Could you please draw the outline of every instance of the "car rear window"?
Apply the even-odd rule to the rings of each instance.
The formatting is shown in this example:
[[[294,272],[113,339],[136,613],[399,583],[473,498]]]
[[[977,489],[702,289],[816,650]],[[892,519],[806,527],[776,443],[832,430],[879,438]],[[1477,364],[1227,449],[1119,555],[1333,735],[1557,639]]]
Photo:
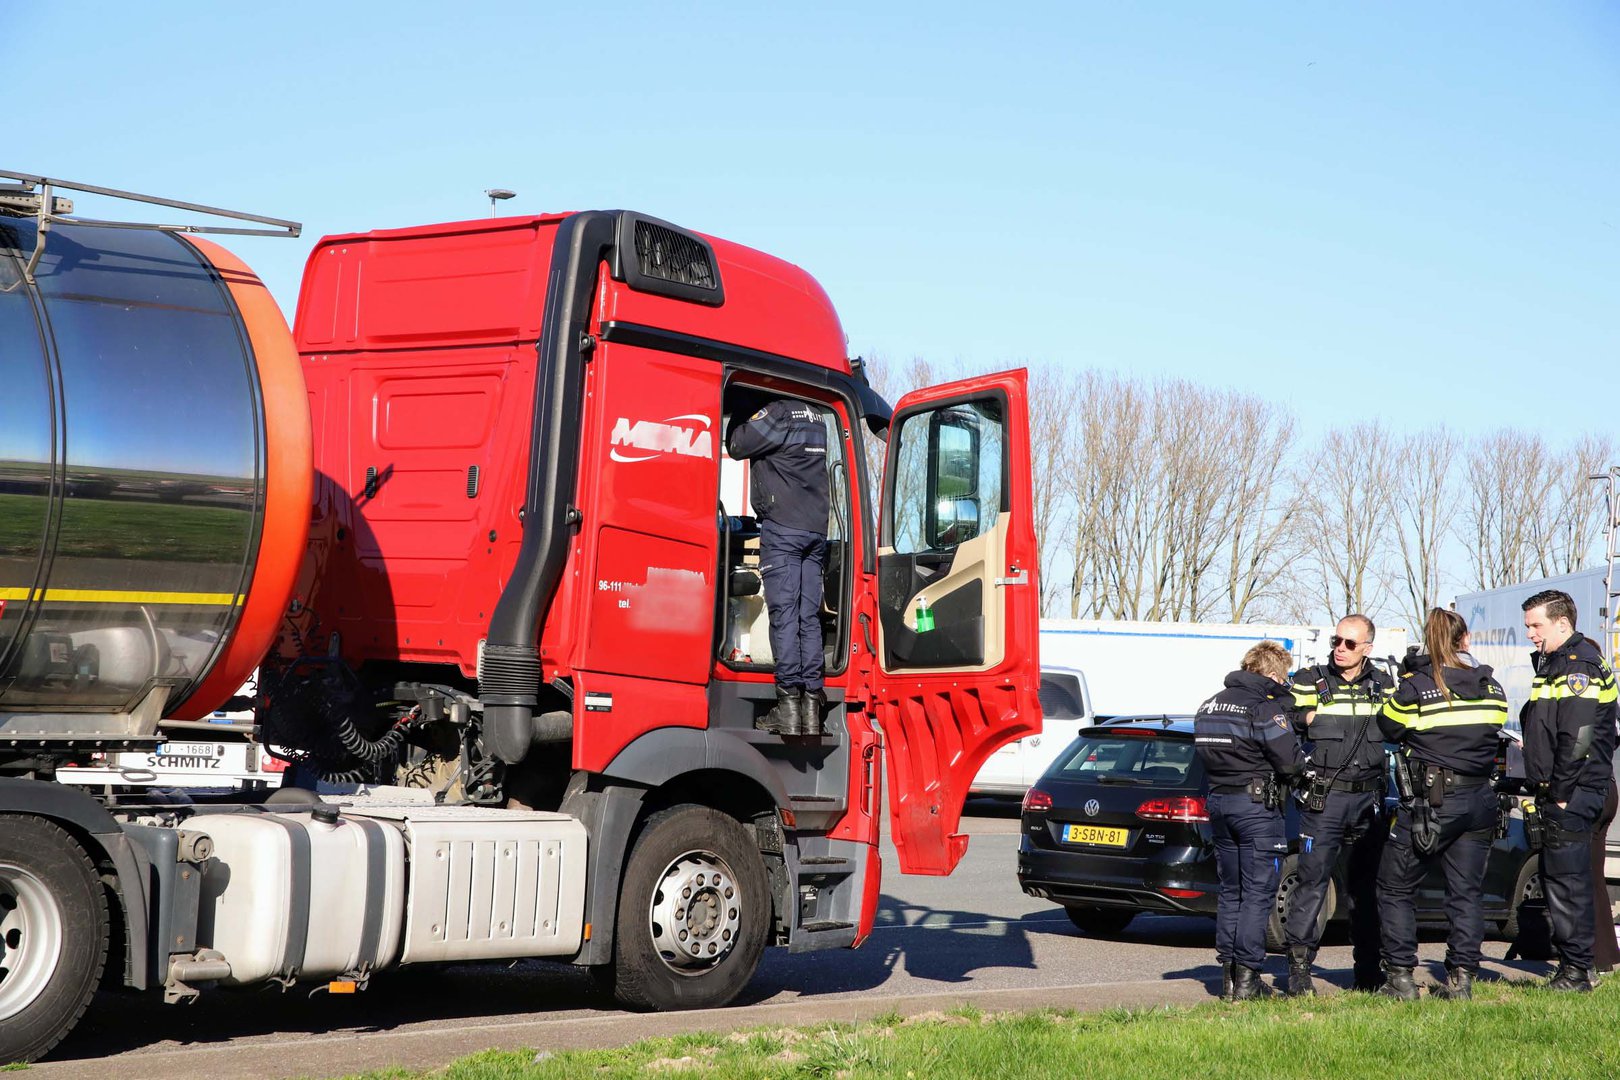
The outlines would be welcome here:
[[[1183,787],[1200,780],[1201,772],[1197,769],[1194,743],[1189,739],[1175,739],[1156,736],[1082,736],[1053,770],[1053,774],[1066,779],[1111,778],[1152,786]]]

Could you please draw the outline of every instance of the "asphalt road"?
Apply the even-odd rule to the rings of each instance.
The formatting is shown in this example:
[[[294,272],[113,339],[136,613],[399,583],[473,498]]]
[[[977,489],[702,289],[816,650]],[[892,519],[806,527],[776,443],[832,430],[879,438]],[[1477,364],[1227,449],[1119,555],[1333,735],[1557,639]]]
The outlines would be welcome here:
[[[1116,938],[1090,938],[1077,933],[1059,907],[1024,896],[1013,880],[1018,823],[1015,808],[974,804],[963,824],[973,838],[964,861],[949,879],[898,875],[892,849],[886,850],[882,905],[872,937],[862,948],[794,955],[769,949],[754,981],[737,1004],[726,1010],[644,1016],[618,1012],[592,996],[587,980],[569,967],[539,962],[384,973],[365,994],[342,998],[296,991],[207,992],[193,1007],[165,1007],[156,996],[100,995],[70,1038],[29,1074],[50,1080],[159,1077],[174,1080],[344,1075],[394,1064],[428,1069],[485,1048],[610,1046],[681,1031],[795,1024],[950,1008],[967,1001],[983,1009],[1061,1006],[1084,1008],[1209,1000],[1218,982],[1210,920],[1144,915]],[[1328,944],[1318,965],[1330,982],[1349,985],[1349,946]],[[1495,973],[1522,978],[1545,971],[1545,964],[1490,964]],[[1430,934],[1422,955],[1437,963],[1444,946]],[[1506,944],[1487,941],[1486,957],[1500,959]],[[1279,975],[1286,965],[1273,956],[1270,970]]]

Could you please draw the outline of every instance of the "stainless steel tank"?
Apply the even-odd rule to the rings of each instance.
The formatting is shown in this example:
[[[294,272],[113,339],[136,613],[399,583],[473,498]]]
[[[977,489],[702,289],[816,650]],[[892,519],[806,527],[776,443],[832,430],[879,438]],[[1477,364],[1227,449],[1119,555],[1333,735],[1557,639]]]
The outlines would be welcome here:
[[[0,217],[0,598],[0,742],[108,734],[150,735],[160,717],[194,718],[208,713],[236,690],[269,646],[283,617],[306,538],[310,483],[308,406],[286,322],[258,279],[229,253],[209,243],[159,231],[55,223],[31,281],[24,274],[37,237],[33,220]]]

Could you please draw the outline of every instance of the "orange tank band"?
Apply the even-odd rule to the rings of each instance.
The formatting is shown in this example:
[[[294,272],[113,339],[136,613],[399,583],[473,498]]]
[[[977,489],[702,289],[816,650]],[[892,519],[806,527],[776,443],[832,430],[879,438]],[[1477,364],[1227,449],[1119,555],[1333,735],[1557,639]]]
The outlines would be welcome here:
[[[311,420],[299,358],[287,323],[277,303],[257,275],[229,251],[205,239],[183,236],[220,273],[241,315],[262,392],[266,432],[266,494],[263,525],[253,574],[239,619],[225,649],[203,680],[173,714],[174,719],[193,720],[205,717],[239,689],[273,644],[288,606],[307,543],[313,488]]]

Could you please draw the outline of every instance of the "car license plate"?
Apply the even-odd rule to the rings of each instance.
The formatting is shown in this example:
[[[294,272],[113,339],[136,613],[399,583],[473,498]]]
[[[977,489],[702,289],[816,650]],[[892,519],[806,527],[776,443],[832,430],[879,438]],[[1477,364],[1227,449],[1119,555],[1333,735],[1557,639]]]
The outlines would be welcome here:
[[[1127,842],[1127,830],[1123,828],[1115,828],[1087,825],[1068,825],[1065,829],[1063,838],[1065,842],[1117,847],[1125,847]]]

